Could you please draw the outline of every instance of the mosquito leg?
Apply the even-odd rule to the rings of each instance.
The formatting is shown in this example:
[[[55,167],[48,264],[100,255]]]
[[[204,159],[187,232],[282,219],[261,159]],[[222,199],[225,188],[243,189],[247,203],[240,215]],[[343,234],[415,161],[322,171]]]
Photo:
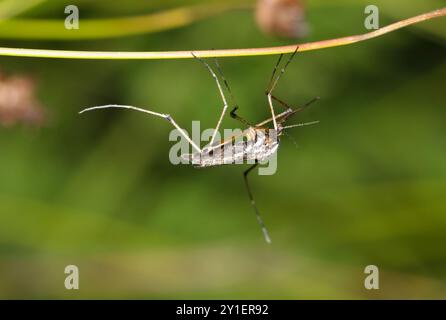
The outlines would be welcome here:
[[[124,105],[105,105],[101,106],[97,106],[84,109],[78,113],[81,114],[90,111],[94,110],[110,108],[120,108],[129,109],[145,113],[163,118],[170,122],[181,134],[191,145],[196,151],[201,153],[201,150],[194,142],[189,136],[185,130],[179,127],[179,126],[169,114],[164,114],[155,112],[140,108],[132,106]]]
[[[270,91],[269,88],[271,88],[273,83],[274,77],[276,73],[281,61],[283,57],[283,54],[280,54],[280,55],[273,70],[268,87],[268,90],[267,88],[266,92]]]
[[[235,100],[235,98],[230,88],[229,84],[224,76],[223,72],[222,71],[217,58],[215,58],[215,65],[221,77],[226,88],[230,95],[231,101],[234,106],[234,107],[230,113],[231,118],[235,119],[239,121],[248,126],[252,125],[247,121],[235,113],[236,111],[239,107]]]
[[[256,218],[261,228],[264,238],[267,243],[271,243],[271,240],[269,236],[268,232],[262,219],[256,204],[248,181],[248,174],[259,165],[256,161],[256,163],[250,167],[245,171],[244,172],[244,178],[245,184],[250,200],[251,204],[253,207],[255,212]]]
[[[233,105],[238,108],[238,105],[233,94],[228,82],[225,77],[223,73],[217,58],[215,58],[214,61],[215,61],[215,65],[220,76],[227,90],[230,95],[230,98]]]
[[[269,89],[267,91],[267,95],[272,117],[274,128],[277,132],[277,123],[275,115],[274,110],[272,99],[272,93],[276,86],[279,80],[284,73],[286,69],[296,54],[298,49],[298,47],[295,48],[297,49],[293,52],[283,68],[280,71],[279,75],[273,80],[282,57],[279,57],[279,59],[274,69]]]
[[[275,78],[274,82],[272,82],[271,81],[270,86],[267,92],[270,95],[275,88],[278,82],[281,77],[285,72],[286,69],[293,59],[297,52],[299,47],[297,46],[294,52],[293,52],[283,68],[280,71],[279,75]],[[275,75],[277,67],[277,64],[274,70],[273,75],[273,76]],[[279,60],[278,62],[280,62],[280,57]]]
[[[292,109],[292,107],[288,104],[282,100],[278,98],[271,94],[271,98],[277,102],[282,106],[287,109]]]
[[[275,131],[276,129],[277,131],[277,123],[274,111],[273,105],[271,99],[271,93],[273,85],[274,78],[281,61],[283,57],[283,54],[280,54],[280,55],[273,70],[267,90],[266,91],[267,97],[268,95],[268,100],[270,108],[272,114],[272,118]]]
[[[233,108],[233,109],[230,113],[231,118],[235,119],[250,127],[254,126],[253,125],[243,118],[237,115],[236,112],[238,108],[238,106],[237,106]]]
[[[236,111],[239,107],[232,92],[228,83],[224,76],[224,75],[221,69],[217,58],[215,58],[215,64],[218,71],[223,81],[226,88],[230,95],[231,101],[234,106],[234,107],[230,113],[231,118],[235,119],[239,121],[248,126],[252,126],[252,124],[248,122],[248,121],[241,117],[236,114]]]
[[[320,99],[320,97],[316,97],[314,98],[305,104],[292,110],[292,112],[293,114],[304,110],[314,103]],[[273,121],[272,117],[267,119],[255,125],[255,127],[260,127],[264,126],[269,123]],[[277,115],[276,118],[277,119],[281,120],[282,117],[286,116],[290,116],[290,112],[288,108],[287,110]]]
[[[192,52],[191,51],[192,56],[200,61],[209,71],[214,79],[216,83],[224,105],[220,117],[218,121],[215,129],[210,141],[209,145],[212,146],[214,142],[217,133],[219,129],[225,114],[228,107],[228,105],[223,91],[219,80],[215,73],[209,65],[209,64],[199,57],[198,57]]]
[[[320,97],[316,97],[309,101],[303,105],[296,108],[293,107],[288,104],[282,100],[278,98],[273,95],[271,95],[272,99],[276,101],[281,105],[288,109],[291,109],[295,111],[301,111],[305,109],[309,106],[315,102],[320,99]]]

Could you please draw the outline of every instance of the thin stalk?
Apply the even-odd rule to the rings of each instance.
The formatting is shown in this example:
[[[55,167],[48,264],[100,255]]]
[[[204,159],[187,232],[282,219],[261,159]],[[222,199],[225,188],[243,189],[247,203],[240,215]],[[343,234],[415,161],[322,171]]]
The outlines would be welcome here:
[[[347,45],[375,38],[407,26],[446,15],[446,7],[436,10],[415,16],[389,25],[374,31],[363,34],[307,43],[282,46],[259,48],[212,50],[165,51],[151,52],[126,52],[104,51],[75,51],[61,50],[29,49],[0,47],[0,56],[32,57],[45,58],[86,59],[113,59],[117,60],[132,59],[180,59],[193,58],[191,51],[197,56],[205,58],[210,57],[228,57],[251,56],[269,55],[294,52],[298,45],[300,52],[339,46]]]

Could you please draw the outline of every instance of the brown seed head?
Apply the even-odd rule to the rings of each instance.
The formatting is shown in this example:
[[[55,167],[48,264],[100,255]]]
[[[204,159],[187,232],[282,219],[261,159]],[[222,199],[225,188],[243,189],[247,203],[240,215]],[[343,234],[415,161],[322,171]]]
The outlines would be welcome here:
[[[35,85],[33,79],[29,77],[20,75],[10,76],[6,76],[0,73],[0,126],[9,127],[19,123],[29,124],[38,126],[44,123],[44,114],[43,109],[35,96]]]
[[[305,21],[305,12],[302,0],[258,0],[257,2],[255,15],[257,24],[262,31],[267,34],[284,38],[299,38],[304,36],[308,33],[308,28]]]

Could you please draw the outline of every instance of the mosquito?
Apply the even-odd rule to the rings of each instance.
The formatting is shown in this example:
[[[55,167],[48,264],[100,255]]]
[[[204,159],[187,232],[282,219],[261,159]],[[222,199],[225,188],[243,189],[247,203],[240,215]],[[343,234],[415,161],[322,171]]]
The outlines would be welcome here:
[[[281,99],[273,95],[273,91],[298,51],[298,46],[279,71],[284,54],[280,55],[275,65],[266,92],[271,117],[257,124],[250,123],[236,113],[239,107],[235,102],[234,96],[216,58],[215,66],[218,71],[220,79],[208,63],[191,51],[193,57],[204,65],[215,81],[219,93],[223,102],[223,108],[209,143],[202,148],[194,142],[185,130],[180,127],[170,115],[128,105],[120,105],[114,104],[90,107],[82,110],[79,114],[97,109],[116,108],[123,108],[145,113],[165,119],[172,124],[187,141],[195,151],[191,154],[183,154],[182,158],[188,159],[196,167],[202,168],[232,163],[240,163],[237,161],[255,161],[252,165],[243,172],[244,183],[259,226],[267,243],[271,243],[271,239],[256,203],[248,179],[249,173],[255,169],[261,161],[269,159],[278,149],[280,142],[280,137],[287,129],[315,124],[320,121],[316,121],[287,125],[283,125],[295,114],[304,110],[320,98],[317,97],[297,108],[293,108]],[[243,139],[244,145],[239,151],[227,156],[221,156],[223,149],[232,143],[237,136],[235,135],[226,140],[216,143],[216,137],[229,106],[221,82],[220,77],[234,107],[230,113],[230,117],[239,121],[248,128],[242,131],[237,137]],[[274,110],[273,101],[282,106],[285,110],[277,115]]]

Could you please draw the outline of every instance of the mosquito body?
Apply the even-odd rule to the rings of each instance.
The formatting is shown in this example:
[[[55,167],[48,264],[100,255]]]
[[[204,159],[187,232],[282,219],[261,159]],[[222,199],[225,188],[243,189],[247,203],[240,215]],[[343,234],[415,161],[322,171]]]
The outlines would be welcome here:
[[[146,113],[163,118],[171,123],[189,143],[194,151],[190,154],[182,154],[182,158],[187,160],[196,167],[201,168],[238,163],[249,163],[253,164],[244,172],[244,180],[249,197],[266,242],[270,243],[271,239],[259,212],[248,182],[248,174],[261,163],[269,159],[278,149],[280,142],[280,138],[286,129],[314,124],[319,121],[296,124],[285,126],[286,121],[297,113],[305,109],[319,98],[315,98],[301,107],[293,108],[272,94],[280,78],[297,52],[297,47],[277,76],[276,76],[283,54],[281,54],[275,66],[270,80],[269,89],[265,92],[267,96],[271,117],[257,124],[252,124],[236,114],[238,107],[227,82],[216,59],[215,64],[227,91],[231,95],[231,99],[235,106],[230,113],[231,117],[249,127],[240,133],[218,143],[215,141],[223,119],[228,109],[228,104],[222,87],[219,78],[207,62],[191,53],[193,57],[200,61],[208,70],[214,79],[223,102],[223,109],[208,145],[202,148],[193,141],[185,130],[180,127],[169,114],[160,113],[132,106],[120,105],[110,105],[98,106],[84,109],[80,113],[97,109],[116,108],[124,108]],[[273,100],[286,109],[281,113],[276,115],[273,106]]]
[[[204,147],[201,152],[196,152],[192,154],[188,154],[182,155],[182,159],[186,159],[196,167],[201,168],[230,164],[235,164],[248,163],[254,161],[262,162],[267,160],[271,155],[275,153],[279,145],[279,140],[269,136],[270,134],[268,130],[250,127],[243,131],[239,136],[235,136],[217,145]],[[241,141],[236,142],[236,138]]]

